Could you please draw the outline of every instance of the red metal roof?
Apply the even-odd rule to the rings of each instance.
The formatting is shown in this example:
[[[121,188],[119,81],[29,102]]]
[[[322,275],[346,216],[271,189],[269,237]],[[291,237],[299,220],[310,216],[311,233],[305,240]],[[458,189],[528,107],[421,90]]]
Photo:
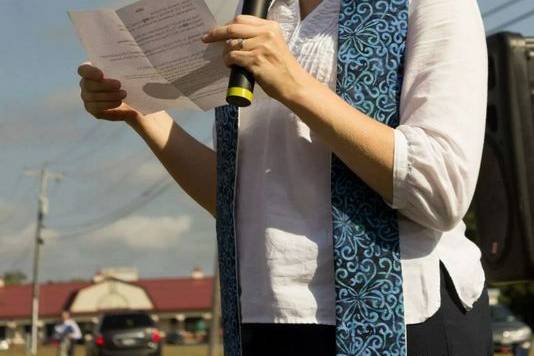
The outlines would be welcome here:
[[[191,278],[163,278],[161,279],[142,279],[131,283],[145,289],[154,304],[155,312],[173,312],[208,309],[211,307],[212,289],[212,278],[195,279]],[[88,282],[56,282],[44,283],[40,285],[40,317],[58,317],[65,306],[76,292],[94,283]],[[31,314],[31,294],[32,286],[28,284],[0,287],[0,319],[29,319]]]
[[[212,299],[212,278],[193,279],[194,278],[173,279],[169,278],[167,279],[150,279],[140,280],[134,283],[146,290],[154,304],[156,310],[162,312],[182,310],[192,310],[207,309],[211,307]]]

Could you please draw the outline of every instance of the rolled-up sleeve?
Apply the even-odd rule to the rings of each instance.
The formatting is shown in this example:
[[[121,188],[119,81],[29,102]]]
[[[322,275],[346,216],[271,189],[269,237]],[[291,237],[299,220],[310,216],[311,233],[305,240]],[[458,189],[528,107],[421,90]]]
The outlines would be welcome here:
[[[426,227],[442,231],[450,230],[458,224],[465,215],[474,193],[481,158],[484,136],[487,99],[487,53],[484,29],[478,5],[475,0],[412,0],[406,52],[404,78],[400,106],[400,124],[395,131],[394,177],[392,206],[408,218]]]

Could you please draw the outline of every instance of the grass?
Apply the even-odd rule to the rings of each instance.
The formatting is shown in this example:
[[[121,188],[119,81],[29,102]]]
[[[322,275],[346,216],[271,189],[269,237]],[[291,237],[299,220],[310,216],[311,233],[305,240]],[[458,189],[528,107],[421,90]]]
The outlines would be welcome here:
[[[198,346],[165,346],[163,350],[163,356],[207,356],[207,346],[203,345]],[[8,351],[0,352],[0,356],[26,356],[26,355],[22,348],[16,348]],[[56,356],[55,348],[51,347],[41,347],[38,352],[38,356]],[[83,346],[78,346],[76,350],[75,356],[85,356],[85,351]],[[508,354],[495,354],[495,356],[513,356]],[[222,349],[220,347],[218,356],[223,356]],[[531,356],[534,356],[534,349],[532,353],[531,351]]]
[[[163,351],[163,356],[207,356],[208,348],[204,344],[199,346],[164,346]],[[22,348],[13,348],[8,351],[0,352],[0,356],[27,356]],[[56,351],[54,347],[40,347],[38,351],[38,356],[56,356]],[[83,346],[77,346],[75,356],[85,356],[85,351]],[[222,356],[222,351],[220,351],[220,356]]]

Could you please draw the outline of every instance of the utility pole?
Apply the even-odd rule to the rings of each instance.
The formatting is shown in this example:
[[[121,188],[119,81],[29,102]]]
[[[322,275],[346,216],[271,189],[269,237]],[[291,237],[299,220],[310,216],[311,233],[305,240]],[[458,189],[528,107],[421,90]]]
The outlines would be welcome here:
[[[40,187],[38,203],[37,223],[36,226],[34,250],[32,284],[32,313],[31,346],[30,355],[37,356],[38,326],[39,304],[39,283],[38,279],[39,273],[40,245],[44,243],[42,236],[42,230],[44,226],[44,218],[48,212],[48,180],[53,179],[57,181],[61,180],[64,176],[60,173],[54,173],[49,171],[44,164],[43,169],[36,171],[26,171],[25,174],[31,176],[40,176]]]
[[[216,352],[218,344],[219,339],[218,337],[220,329],[220,282],[219,277],[218,258],[217,251],[216,249],[215,254],[214,274],[213,281],[212,304],[212,314],[209,337],[209,341],[208,356],[217,356]]]

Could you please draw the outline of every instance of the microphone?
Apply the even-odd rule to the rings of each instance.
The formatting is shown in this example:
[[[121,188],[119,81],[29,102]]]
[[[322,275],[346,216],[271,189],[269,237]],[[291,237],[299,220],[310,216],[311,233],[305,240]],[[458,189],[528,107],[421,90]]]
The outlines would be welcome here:
[[[239,66],[233,66],[230,76],[226,99],[228,103],[240,107],[245,107],[251,105],[254,97],[253,93],[255,81],[253,76],[250,72]],[[269,7],[272,0],[244,0],[242,12],[243,15],[250,15],[266,19]]]

